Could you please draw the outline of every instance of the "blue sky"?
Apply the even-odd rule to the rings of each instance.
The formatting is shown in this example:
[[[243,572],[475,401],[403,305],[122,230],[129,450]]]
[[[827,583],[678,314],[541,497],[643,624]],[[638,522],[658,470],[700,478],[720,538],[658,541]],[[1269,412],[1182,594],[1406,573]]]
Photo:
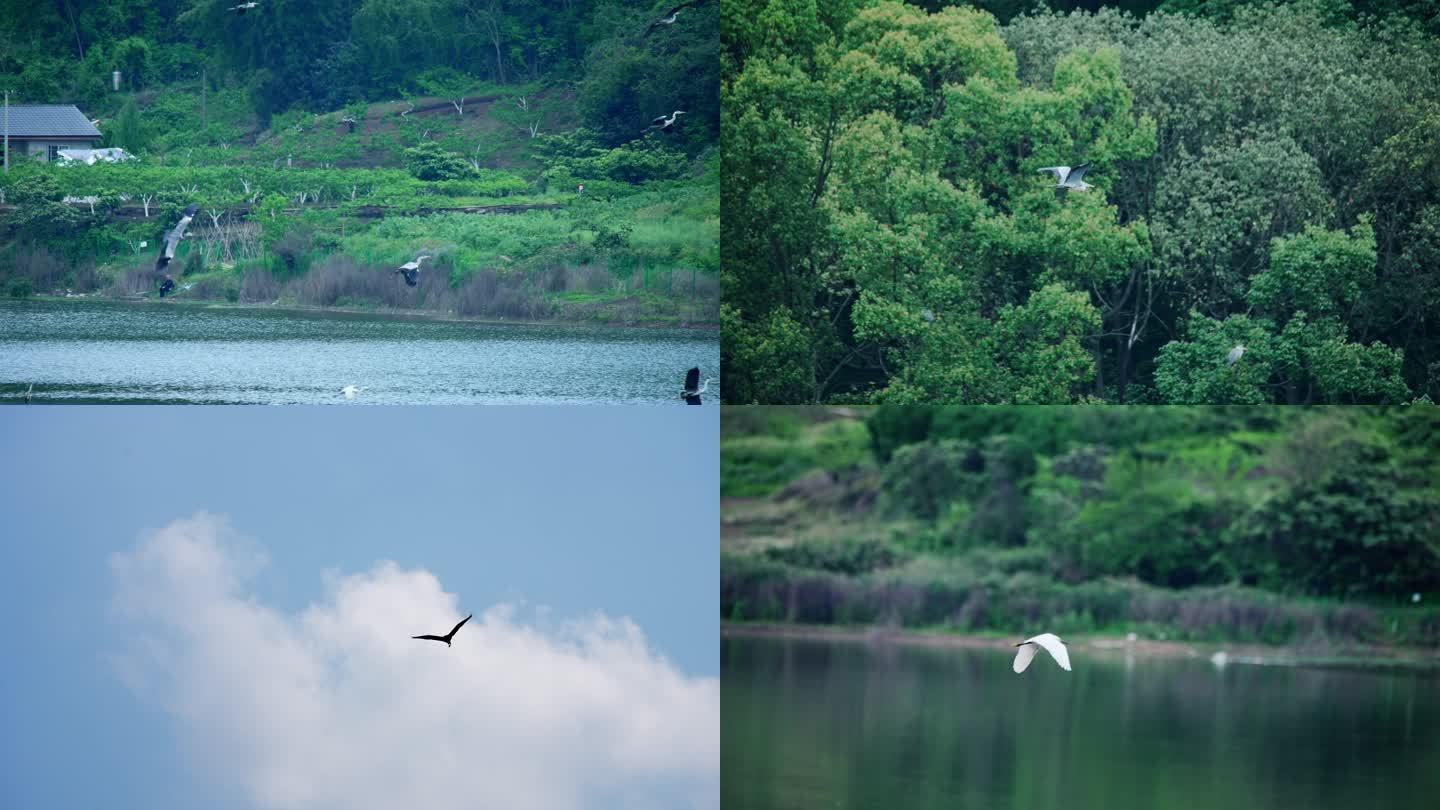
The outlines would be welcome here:
[[[290,618],[327,598],[322,571],[359,576],[383,559],[432,573],[464,612],[478,613],[500,603],[547,607],[549,619],[523,607],[516,622],[550,632],[550,622],[601,614],[633,619],[656,656],[664,656],[686,679],[718,678],[718,420],[716,411],[582,407],[414,408],[73,407],[5,409],[0,415],[0,510],[6,527],[0,545],[0,608],[10,619],[6,660],[0,668],[0,806],[144,808],[258,806],[183,752],[194,736],[207,734],[203,720],[192,727],[145,701],[119,679],[112,658],[133,640],[112,609],[116,588],[111,556],[135,549],[146,535],[204,511],[264,549],[270,562],[228,607],[253,603]],[[444,632],[448,615],[414,632]]]

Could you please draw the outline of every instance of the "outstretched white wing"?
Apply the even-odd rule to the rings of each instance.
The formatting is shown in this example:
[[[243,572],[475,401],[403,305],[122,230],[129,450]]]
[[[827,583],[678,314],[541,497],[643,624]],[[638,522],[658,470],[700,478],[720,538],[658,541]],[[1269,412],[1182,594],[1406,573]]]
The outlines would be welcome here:
[[[1035,644],[1027,642],[1020,645],[1015,659],[1013,663],[1013,669],[1015,673],[1021,673],[1028,667],[1035,657],[1038,648]]]
[[[1037,645],[1044,648],[1057,662],[1065,671],[1070,671],[1071,667],[1066,647],[1055,634],[1045,633],[1027,640],[1025,645]]]
[[[1040,172],[1049,172],[1056,175],[1058,184],[1064,184],[1071,170],[1069,166],[1056,166],[1052,167],[1043,167],[1038,170]]]

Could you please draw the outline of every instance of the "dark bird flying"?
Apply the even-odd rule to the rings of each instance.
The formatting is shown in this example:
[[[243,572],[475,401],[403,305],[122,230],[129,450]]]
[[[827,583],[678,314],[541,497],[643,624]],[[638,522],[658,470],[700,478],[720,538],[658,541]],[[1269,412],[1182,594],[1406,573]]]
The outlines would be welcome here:
[[[196,204],[191,204],[185,208],[175,227],[164,236],[164,244],[156,262],[154,274],[163,277],[160,289],[160,294],[162,298],[175,287],[174,281],[165,270],[174,257],[179,243],[186,235],[186,230],[200,207]]]
[[[413,636],[412,639],[417,639],[441,641],[447,644],[447,647],[451,645],[451,641],[456,632],[467,622],[473,617],[473,613],[453,627],[450,632],[443,636],[429,635],[425,635]]]
[[[689,405],[701,405],[701,395],[708,387],[708,378],[703,387],[700,384],[700,369],[694,366],[687,373],[684,387],[680,395]]]

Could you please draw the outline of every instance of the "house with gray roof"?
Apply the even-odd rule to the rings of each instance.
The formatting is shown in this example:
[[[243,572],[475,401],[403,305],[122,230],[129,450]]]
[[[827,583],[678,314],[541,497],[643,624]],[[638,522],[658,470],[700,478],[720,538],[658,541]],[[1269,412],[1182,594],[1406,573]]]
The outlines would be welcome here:
[[[72,105],[11,105],[8,109],[8,125],[9,143],[12,155],[27,154],[49,161],[57,160],[60,149],[97,148],[103,136],[78,108]]]

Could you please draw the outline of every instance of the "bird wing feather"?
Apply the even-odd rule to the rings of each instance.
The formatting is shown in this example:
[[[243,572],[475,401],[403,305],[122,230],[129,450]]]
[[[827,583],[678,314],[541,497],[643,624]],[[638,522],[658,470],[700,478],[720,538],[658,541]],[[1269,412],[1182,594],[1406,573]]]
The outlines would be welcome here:
[[[1078,183],[1090,167],[1090,163],[1085,163],[1070,170],[1066,178],[1067,183],[1075,182]]]
[[[420,635],[418,636],[413,636],[412,639],[419,639],[430,640],[443,641],[447,640],[444,637],[432,635]]]
[[[1044,648],[1057,662],[1066,672],[1071,670],[1067,649],[1061,640],[1053,634],[1045,633],[1027,640],[1026,644],[1034,644]]]
[[[1070,167],[1066,166],[1054,166],[1050,167],[1043,167],[1038,170],[1040,172],[1048,172],[1054,174],[1057,178],[1058,182],[1063,183],[1070,171]]]
[[[695,391],[699,386],[699,379],[700,371],[698,367],[694,367],[688,371],[686,375],[685,386],[685,391]]]
[[[452,637],[465,623],[469,621],[473,614],[471,614],[461,621],[454,626],[448,635]]]
[[[1015,673],[1021,673],[1029,666],[1036,654],[1037,648],[1035,644],[1027,642],[1020,645],[1015,659],[1013,663],[1013,669]]]

